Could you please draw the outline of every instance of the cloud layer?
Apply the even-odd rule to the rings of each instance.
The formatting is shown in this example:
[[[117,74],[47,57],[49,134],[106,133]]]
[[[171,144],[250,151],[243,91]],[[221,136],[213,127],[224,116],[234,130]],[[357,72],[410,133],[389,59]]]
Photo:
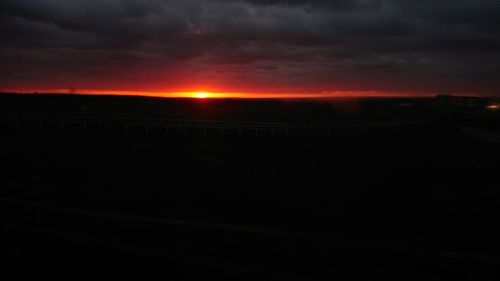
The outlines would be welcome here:
[[[308,92],[346,90],[368,90],[404,92],[465,92],[489,94],[500,94],[500,88],[496,81],[500,74],[500,3],[496,0],[317,0],[313,1],[283,0],[212,1],[198,0],[0,0],[0,88],[57,88],[72,87],[86,89],[121,90],[176,90],[202,88],[233,91]]]

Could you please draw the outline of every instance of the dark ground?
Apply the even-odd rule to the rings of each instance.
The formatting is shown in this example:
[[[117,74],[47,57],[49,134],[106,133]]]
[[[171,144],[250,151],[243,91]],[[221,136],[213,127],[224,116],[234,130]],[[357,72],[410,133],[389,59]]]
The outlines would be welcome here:
[[[127,115],[169,118],[304,122],[329,124],[403,121],[418,118],[427,120],[429,125],[417,133],[406,135],[379,135],[363,134],[330,138],[320,137],[169,137],[68,134],[63,132],[3,129],[0,152],[2,225],[2,263],[9,273],[31,277],[92,278],[96,276],[148,278],[160,276],[176,280],[187,280],[211,278],[233,280],[498,280],[500,264],[500,232],[497,227],[500,194],[498,180],[500,148],[498,144],[485,142],[459,132],[464,120],[445,110],[440,111],[428,100],[402,100],[350,100],[337,103],[257,101],[201,101],[131,98],[56,96],[0,96],[2,112],[57,114]]]

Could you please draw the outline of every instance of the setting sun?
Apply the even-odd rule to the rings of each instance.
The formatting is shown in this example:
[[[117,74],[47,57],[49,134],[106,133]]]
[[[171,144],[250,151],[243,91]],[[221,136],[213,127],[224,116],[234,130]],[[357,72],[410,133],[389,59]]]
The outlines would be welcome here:
[[[193,95],[197,98],[203,99],[206,98],[210,97],[210,94],[206,92],[198,92]]]

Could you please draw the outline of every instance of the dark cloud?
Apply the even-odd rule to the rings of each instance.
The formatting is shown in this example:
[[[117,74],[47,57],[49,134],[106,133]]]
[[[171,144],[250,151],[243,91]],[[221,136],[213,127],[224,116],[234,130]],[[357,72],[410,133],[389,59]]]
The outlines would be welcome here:
[[[500,72],[500,2],[496,0],[420,0],[316,0],[312,1],[284,0],[216,0],[212,1],[200,0],[0,0],[0,87],[18,87],[22,85],[41,85],[62,83],[73,84],[77,87],[129,87],[149,89],[167,89],[176,82],[221,85],[231,87],[270,89],[287,89],[291,91],[320,90],[378,90],[401,91],[460,91],[498,93],[500,89],[495,80]],[[128,83],[119,83],[126,78]]]

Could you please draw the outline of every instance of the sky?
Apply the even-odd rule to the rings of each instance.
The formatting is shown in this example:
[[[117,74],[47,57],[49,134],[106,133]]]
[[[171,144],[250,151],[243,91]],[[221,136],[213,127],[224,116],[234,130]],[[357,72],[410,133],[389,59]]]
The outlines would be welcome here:
[[[255,96],[270,94],[301,94],[306,96],[399,94],[422,95],[442,93],[451,94],[500,95],[500,0],[316,0],[310,1],[284,0],[9,0],[0,0],[0,91],[54,91],[104,93],[177,93],[181,92],[244,93]]]

